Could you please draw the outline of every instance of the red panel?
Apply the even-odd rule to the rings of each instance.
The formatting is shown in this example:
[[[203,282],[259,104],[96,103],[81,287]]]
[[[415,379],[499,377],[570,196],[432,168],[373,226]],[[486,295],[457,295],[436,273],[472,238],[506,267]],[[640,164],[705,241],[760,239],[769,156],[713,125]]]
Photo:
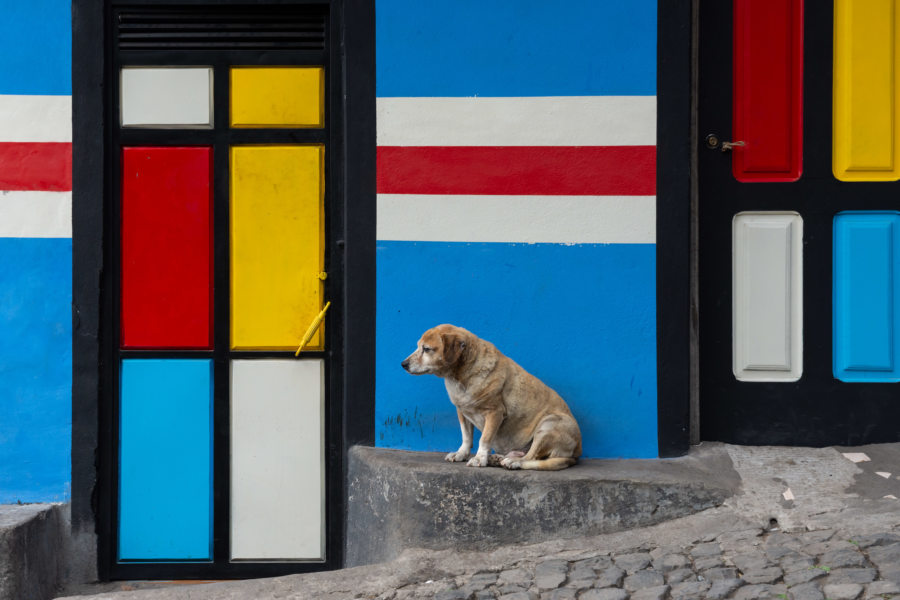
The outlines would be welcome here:
[[[803,71],[803,0],[734,0],[734,22],[733,140],[746,143],[733,149],[733,174],[737,180],[768,182],[798,180],[802,170],[802,93]]]
[[[72,156],[71,143],[52,142],[44,143],[29,143],[5,142],[0,144],[0,190],[15,191],[70,191],[72,187]]]
[[[211,189],[212,150],[208,147],[133,147],[122,149],[122,270],[121,343],[123,348],[212,348],[212,279],[211,230],[212,222]]]
[[[654,195],[656,179],[656,146],[579,147],[404,147],[380,146],[377,150],[377,193],[501,195]]]

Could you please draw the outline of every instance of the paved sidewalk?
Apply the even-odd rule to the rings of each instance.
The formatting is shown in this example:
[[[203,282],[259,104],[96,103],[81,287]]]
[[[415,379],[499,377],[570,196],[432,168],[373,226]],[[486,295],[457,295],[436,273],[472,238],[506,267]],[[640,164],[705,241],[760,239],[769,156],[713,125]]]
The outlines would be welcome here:
[[[395,561],[333,572],[246,581],[163,587],[158,583],[105,584],[143,589],[110,592],[80,598],[131,600],[275,599],[338,598],[469,600],[619,600],[731,598],[750,600],[758,598],[831,599],[900,598],[900,499],[900,443],[847,449],[725,447],[741,480],[741,490],[720,507],[650,527],[604,535],[526,545],[511,545],[484,552],[408,550]],[[103,588],[86,588],[77,593],[96,592]]]

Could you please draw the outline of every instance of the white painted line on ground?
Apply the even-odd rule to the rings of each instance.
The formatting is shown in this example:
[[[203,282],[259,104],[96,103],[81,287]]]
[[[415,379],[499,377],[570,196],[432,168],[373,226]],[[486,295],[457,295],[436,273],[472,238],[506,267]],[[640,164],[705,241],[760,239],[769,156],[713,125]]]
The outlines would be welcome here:
[[[71,192],[19,191],[0,191],[0,237],[27,238],[68,238],[72,236],[72,209]]]
[[[864,453],[842,453],[844,457],[852,462],[856,463],[863,462],[867,462],[871,459]]]
[[[601,146],[656,145],[656,96],[575,96],[571,97],[466,97],[462,98],[432,97],[409,98],[405,97],[376,98],[377,144],[383,146]]]
[[[16,95],[0,95],[0,142],[72,142],[72,105],[71,96]]]
[[[541,243],[580,244],[599,243],[656,243],[656,196],[538,196],[378,194],[377,199],[377,240],[468,242]]]

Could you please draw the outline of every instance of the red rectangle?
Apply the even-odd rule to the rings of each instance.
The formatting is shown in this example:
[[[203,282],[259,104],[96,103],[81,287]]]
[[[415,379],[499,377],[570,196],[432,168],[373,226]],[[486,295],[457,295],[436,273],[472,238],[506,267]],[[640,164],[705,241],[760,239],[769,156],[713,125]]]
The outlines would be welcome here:
[[[772,182],[798,180],[802,171],[803,53],[803,0],[734,0],[733,28],[734,32],[733,65],[733,141],[745,142],[743,146],[734,146],[732,167],[735,178],[740,181]]]
[[[55,142],[29,143],[4,142],[0,144],[0,190],[13,191],[70,191],[72,187],[72,152],[71,143]]]
[[[404,147],[382,146],[377,149],[377,192],[390,194],[545,195],[654,195],[656,180],[656,146],[517,147]]]
[[[129,147],[122,150],[122,202],[121,231],[122,235],[121,348],[164,348],[207,349],[212,347],[212,208],[211,200],[212,152],[210,147]]]

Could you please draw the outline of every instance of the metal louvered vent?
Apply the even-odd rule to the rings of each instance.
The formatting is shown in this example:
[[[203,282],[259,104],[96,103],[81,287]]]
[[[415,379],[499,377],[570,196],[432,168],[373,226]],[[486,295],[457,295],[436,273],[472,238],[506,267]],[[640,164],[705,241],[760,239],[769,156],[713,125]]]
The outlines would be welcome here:
[[[116,32],[118,47],[123,50],[181,49],[287,49],[324,50],[326,19],[324,11],[320,7],[300,6],[220,6],[199,6],[123,8],[117,11]]]

